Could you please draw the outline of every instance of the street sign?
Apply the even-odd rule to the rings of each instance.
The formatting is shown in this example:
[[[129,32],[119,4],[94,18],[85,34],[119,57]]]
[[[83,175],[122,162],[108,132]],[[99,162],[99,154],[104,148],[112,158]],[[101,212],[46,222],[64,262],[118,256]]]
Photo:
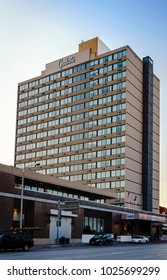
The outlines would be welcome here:
[[[66,201],[65,203],[65,207],[64,205],[63,209],[68,210],[78,210],[79,208],[79,202],[77,201]]]

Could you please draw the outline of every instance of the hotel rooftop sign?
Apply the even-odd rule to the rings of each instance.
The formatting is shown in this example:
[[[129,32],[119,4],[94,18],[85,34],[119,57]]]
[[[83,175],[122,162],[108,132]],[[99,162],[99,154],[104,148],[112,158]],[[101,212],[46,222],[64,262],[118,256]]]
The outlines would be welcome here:
[[[87,61],[89,61],[90,57],[90,49],[87,49],[81,52],[78,52],[69,56],[65,57],[47,64],[45,69],[41,74],[45,76],[46,75],[58,72],[74,66],[77,65],[81,64]]]
[[[65,59],[60,59],[59,62],[59,67],[62,68],[67,65],[75,62],[75,56],[70,56],[72,57],[68,57]]]

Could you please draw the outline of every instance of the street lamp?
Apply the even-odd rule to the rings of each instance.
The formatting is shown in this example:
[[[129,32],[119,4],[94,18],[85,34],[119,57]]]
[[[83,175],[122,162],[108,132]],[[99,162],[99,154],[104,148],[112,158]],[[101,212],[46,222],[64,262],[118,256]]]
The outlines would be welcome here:
[[[30,165],[22,169],[22,181],[21,190],[21,194],[20,209],[20,228],[22,228],[23,216],[23,201],[24,187],[24,174],[25,170],[31,168],[31,167],[35,167],[40,165],[40,163],[35,163],[37,164]]]

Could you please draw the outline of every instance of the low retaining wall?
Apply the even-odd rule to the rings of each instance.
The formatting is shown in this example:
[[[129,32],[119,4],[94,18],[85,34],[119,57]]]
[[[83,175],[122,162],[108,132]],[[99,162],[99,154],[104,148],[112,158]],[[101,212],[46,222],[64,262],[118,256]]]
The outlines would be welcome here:
[[[131,240],[131,235],[121,235],[117,237],[117,242],[130,242]],[[82,237],[82,243],[89,243],[89,241],[94,235],[95,234],[91,235],[93,234],[83,234]]]
[[[34,245],[49,245],[56,244],[56,239],[54,238],[55,239],[45,238],[34,238]]]
[[[117,242],[130,242],[131,240],[131,235],[121,235],[117,237]]]
[[[34,245],[51,245],[56,244],[56,240],[57,242],[56,238],[34,238]],[[80,243],[83,241],[80,239],[70,239],[68,243],[73,244]]]
[[[56,244],[56,238],[34,238],[34,245],[49,245]],[[82,243],[88,244],[90,239],[95,235],[93,234],[85,234],[85,235],[83,234],[81,239],[70,239],[69,243],[71,244]],[[129,235],[122,235],[117,237],[117,242],[130,242],[131,240],[131,236]]]
[[[89,243],[89,241],[94,235],[95,234],[91,235],[93,234],[83,234],[82,237],[82,243]]]

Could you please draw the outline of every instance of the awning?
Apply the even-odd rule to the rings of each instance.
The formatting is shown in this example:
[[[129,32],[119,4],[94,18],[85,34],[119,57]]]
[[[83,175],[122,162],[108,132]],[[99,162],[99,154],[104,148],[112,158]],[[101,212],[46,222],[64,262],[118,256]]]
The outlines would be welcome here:
[[[130,213],[126,214],[122,214],[122,220],[143,220],[155,222],[162,223],[166,222],[166,218],[163,216],[159,216],[153,215],[142,213]],[[166,225],[167,227],[167,224],[165,224]]]

